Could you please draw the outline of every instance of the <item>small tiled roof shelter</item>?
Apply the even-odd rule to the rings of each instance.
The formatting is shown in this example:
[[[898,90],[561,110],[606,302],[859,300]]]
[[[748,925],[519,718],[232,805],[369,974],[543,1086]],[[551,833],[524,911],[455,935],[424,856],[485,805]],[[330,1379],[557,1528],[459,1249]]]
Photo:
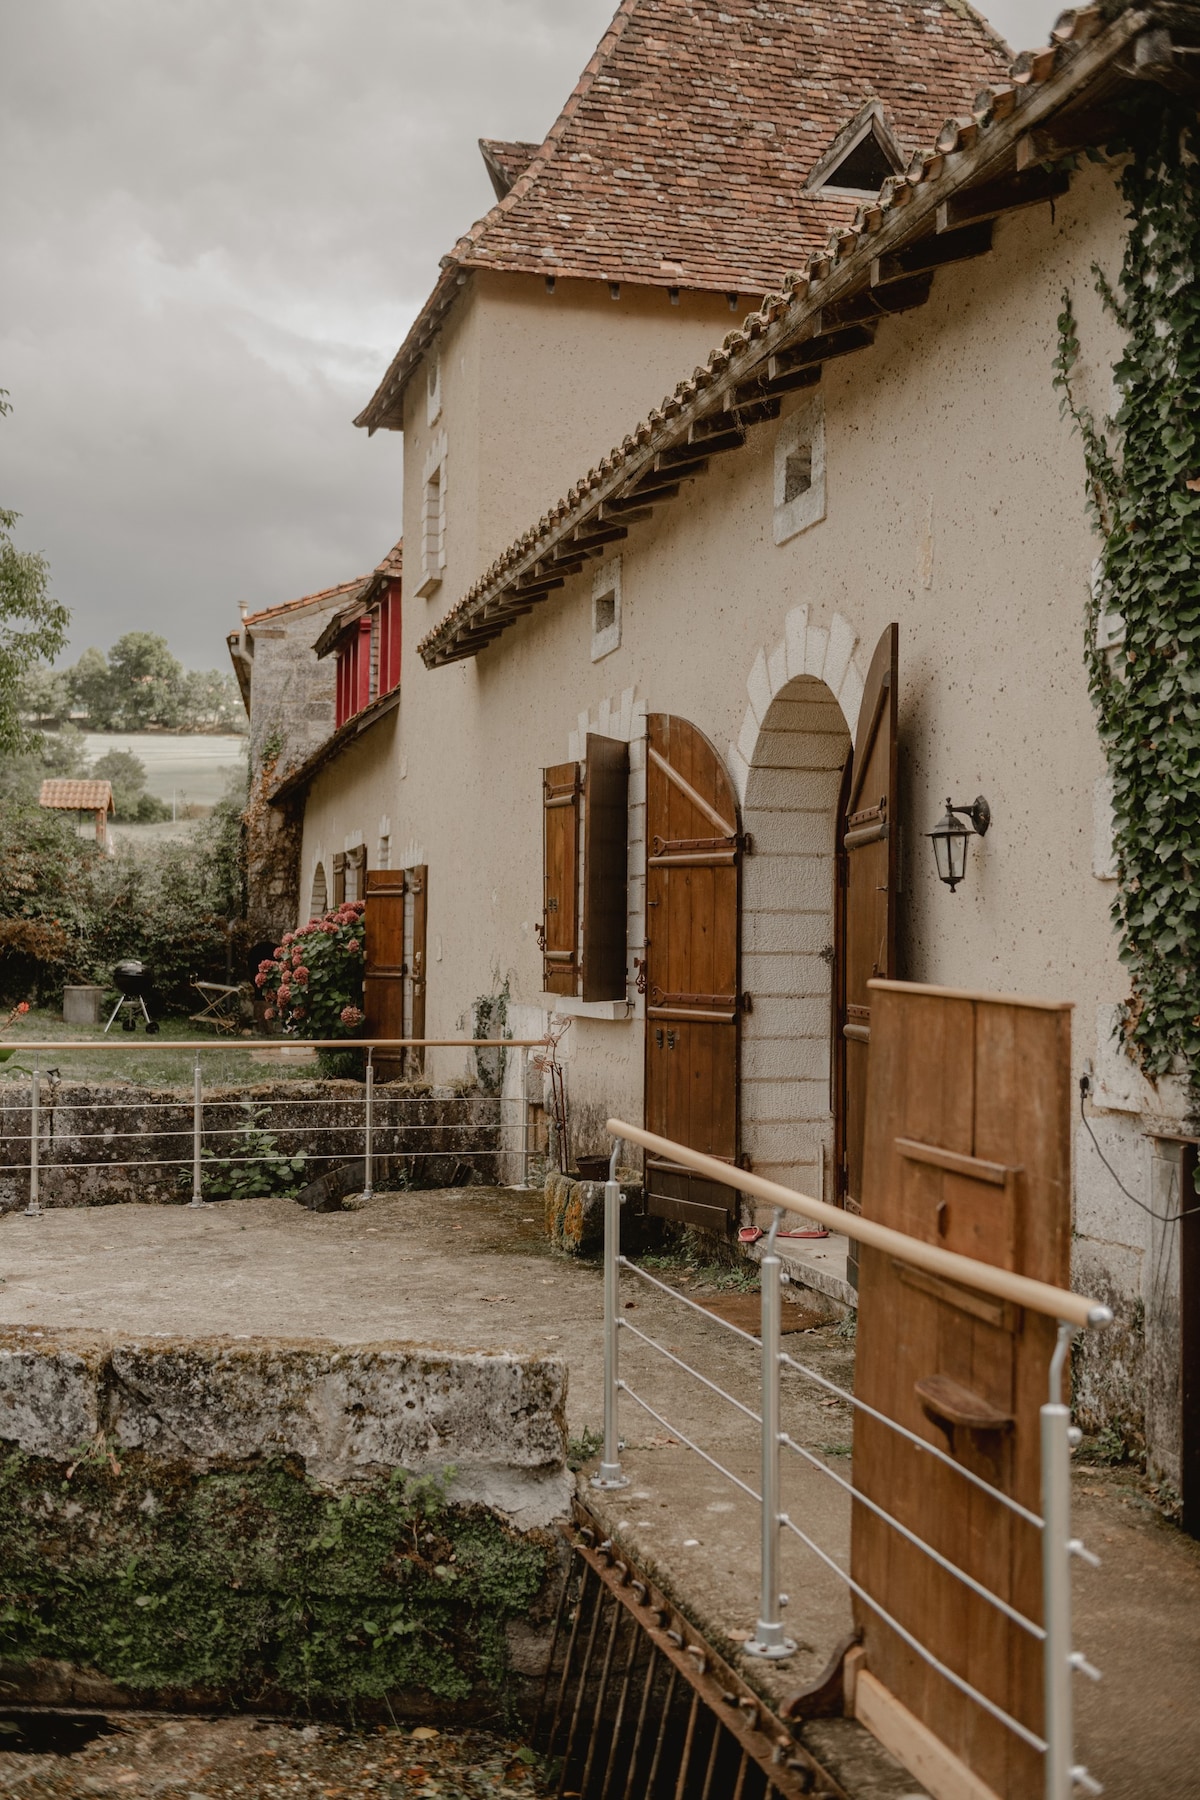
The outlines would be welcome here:
[[[106,840],[107,816],[114,811],[111,782],[106,779],[51,778],[43,781],[38,802],[41,806],[59,810],[90,811],[95,813],[97,843],[104,844]]]

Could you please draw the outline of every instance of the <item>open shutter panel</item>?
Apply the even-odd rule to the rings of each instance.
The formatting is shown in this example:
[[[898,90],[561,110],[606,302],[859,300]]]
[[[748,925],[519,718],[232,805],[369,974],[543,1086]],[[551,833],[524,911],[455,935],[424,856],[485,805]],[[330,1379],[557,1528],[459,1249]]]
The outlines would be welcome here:
[[[647,1129],[732,1164],[738,1155],[738,1073],[741,998],[739,987],[740,832],[736,795],[720,757],[698,728],[674,715],[652,714],[647,719],[647,797],[645,1122]],[[650,1214],[726,1233],[735,1220],[738,1203],[735,1191],[692,1174],[650,1153],[646,1160],[647,1203]]]
[[[577,990],[577,890],[579,766],[572,761],[543,770],[544,844],[544,906],[543,977],[545,992],[573,995]]]
[[[345,879],[346,857],[344,852],[334,853],[332,860],[333,881],[332,905],[336,907],[341,906],[345,900]]]
[[[406,885],[403,871],[376,870],[366,873],[364,928],[366,963],[364,974],[364,1007],[367,1037],[404,1037],[404,914]],[[377,1054],[375,1060],[381,1080],[396,1079],[403,1073],[402,1058]]]
[[[626,985],[629,744],[590,733],[587,738],[584,787],[584,852],[582,946],[582,996],[585,1001],[613,1001],[626,999]]]
[[[871,995],[867,984],[875,977],[896,978],[899,876],[897,695],[898,679],[898,625],[888,625],[875,650],[865,685],[851,773],[843,785],[838,821],[838,964],[835,988],[835,1153],[840,1198],[849,1210],[859,1211],[861,1202]]]

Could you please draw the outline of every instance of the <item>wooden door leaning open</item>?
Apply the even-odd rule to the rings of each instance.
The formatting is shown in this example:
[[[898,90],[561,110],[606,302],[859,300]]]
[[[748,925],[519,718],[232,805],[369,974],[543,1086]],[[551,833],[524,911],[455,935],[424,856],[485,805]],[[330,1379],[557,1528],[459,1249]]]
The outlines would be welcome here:
[[[931,1243],[1058,1286],[1068,1286],[1070,1237],[1070,1007],[874,981],[862,1199],[863,1216]],[[1034,1515],[1039,1513],[1039,1408],[1046,1398],[1054,1322],[906,1266],[880,1251],[862,1250],[856,1386],[859,1399],[939,1449]],[[1039,1640],[861,1504],[854,1507],[852,1574],[862,1589],[945,1666],[1036,1735],[1043,1730],[1042,1653]],[[1040,1533],[1036,1525],[864,1411],[855,1424],[854,1487],[1035,1625],[1041,1622]],[[1023,1800],[1042,1791],[1041,1759],[1033,1748],[920,1656],[874,1607],[857,1600],[866,1675],[857,1685],[857,1715],[904,1760],[914,1734],[924,1726],[973,1778],[939,1791]]]

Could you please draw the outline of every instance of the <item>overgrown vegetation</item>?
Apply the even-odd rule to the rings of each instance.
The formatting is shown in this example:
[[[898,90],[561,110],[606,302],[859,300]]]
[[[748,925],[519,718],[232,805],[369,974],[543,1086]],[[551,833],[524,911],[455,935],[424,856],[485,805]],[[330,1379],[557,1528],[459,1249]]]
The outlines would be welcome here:
[[[493,975],[494,992],[476,997],[471,1010],[471,1036],[475,1039],[503,1038],[511,1035],[507,1026],[507,1014],[511,991],[511,975],[506,975],[502,983],[496,970]],[[484,1094],[499,1094],[503,1087],[507,1053],[502,1046],[476,1050],[474,1054],[480,1088]]]
[[[245,951],[238,923],[244,915],[242,790],[236,783],[189,838],[134,850],[120,845],[111,857],[77,833],[70,817],[44,809],[6,778],[0,781],[0,1003],[28,1000],[54,1001],[65,983],[108,982],[112,963],[124,957],[140,957],[152,967],[161,1006],[193,1011],[192,976],[223,979],[229,957],[239,970]]]
[[[1089,506],[1103,541],[1088,612],[1086,650],[1090,685],[1112,782],[1118,888],[1113,910],[1133,988],[1124,1026],[1129,1046],[1150,1075],[1162,1074],[1181,1058],[1194,1086],[1200,1065],[1200,532],[1200,151],[1194,110],[1156,90],[1129,112],[1124,142],[1110,147],[1129,153],[1120,181],[1130,214],[1130,229],[1118,284],[1096,269],[1099,291],[1126,337],[1114,374],[1120,403],[1114,416],[1098,421],[1076,396],[1072,379],[1081,352],[1071,295],[1064,297],[1054,381],[1084,441]]]
[[[500,1691],[507,1671],[505,1624],[530,1612],[550,1571],[547,1547],[509,1532],[487,1511],[449,1507],[437,1480],[395,1474],[344,1494],[321,1489],[293,1464],[280,1462],[199,1473],[123,1450],[119,1459],[102,1445],[85,1447],[70,1466],[14,1453],[0,1462],[0,1658],[58,1658],[149,1693],[205,1688],[217,1696],[278,1694],[293,1702],[354,1707],[406,1690],[422,1690],[447,1702],[464,1701],[479,1684]]]
[[[243,1118],[223,1153],[206,1148],[202,1152],[204,1194],[209,1199],[276,1197],[293,1198],[305,1187],[307,1156],[303,1149],[290,1157],[279,1149],[277,1134],[264,1128],[261,1121],[271,1110],[268,1105],[246,1100],[239,1103]],[[180,1188],[190,1188],[192,1177],[191,1170],[180,1171]]]

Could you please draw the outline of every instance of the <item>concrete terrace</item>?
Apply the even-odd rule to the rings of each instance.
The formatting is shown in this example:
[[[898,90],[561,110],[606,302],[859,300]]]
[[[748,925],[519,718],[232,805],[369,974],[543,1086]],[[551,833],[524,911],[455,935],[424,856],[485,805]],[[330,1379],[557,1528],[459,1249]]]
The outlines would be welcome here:
[[[574,1438],[601,1425],[601,1268],[552,1252],[544,1233],[540,1192],[473,1189],[381,1194],[355,1211],[317,1216],[278,1199],[220,1203],[204,1208],[133,1206],[48,1210],[39,1221],[12,1212],[0,1218],[0,1328],[79,1330],[125,1342],[164,1337],[293,1340],[342,1347],[386,1342],[560,1356],[569,1367],[568,1428]],[[1104,1559],[1101,1571],[1077,1570],[1078,1643],[1107,1672],[1102,1688],[1079,1683],[1080,1751],[1114,1800],[1152,1792],[1190,1794],[1200,1762],[1200,1713],[1193,1702],[1200,1661],[1200,1548],[1160,1520],[1132,1477],[1089,1466],[1077,1478],[1077,1526]],[[797,1654],[782,1666],[756,1663],[739,1652],[757,1617],[757,1508],[650,1415],[624,1400],[622,1422],[631,1487],[618,1495],[586,1495],[603,1520],[764,1695],[780,1701],[816,1676],[851,1623],[845,1590],[794,1538],[784,1536],[783,1569]],[[623,1375],[661,1415],[749,1483],[757,1484],[757,1436],[751,1423],[682,1370],[638,1343],[631,1332],[622,1335]],[[625,1318],[749,1407],[758,1405],[755,1349],[720,1326],[627,1274],[622,1294]],[[850,1477],[850,1408],[789,1371],[785,1380],[785,1427],[842,1477]],[[843,1489],[791,1456],[785,1462],[784,1509],[842,1563],[847,1557],[850,1502]],[[853,1343],[833,1326],[818,1326],[786,1338],[790,1354],[846,1386],[853,1379]],[[893,1781],[874,1772],[860,1794],[886,1800],[920,1792],[898,1770]],[[685,1293],[690,1284],[677,1272],[665,1276]],[[809,1730],[838,1733],[837,1721]]]

